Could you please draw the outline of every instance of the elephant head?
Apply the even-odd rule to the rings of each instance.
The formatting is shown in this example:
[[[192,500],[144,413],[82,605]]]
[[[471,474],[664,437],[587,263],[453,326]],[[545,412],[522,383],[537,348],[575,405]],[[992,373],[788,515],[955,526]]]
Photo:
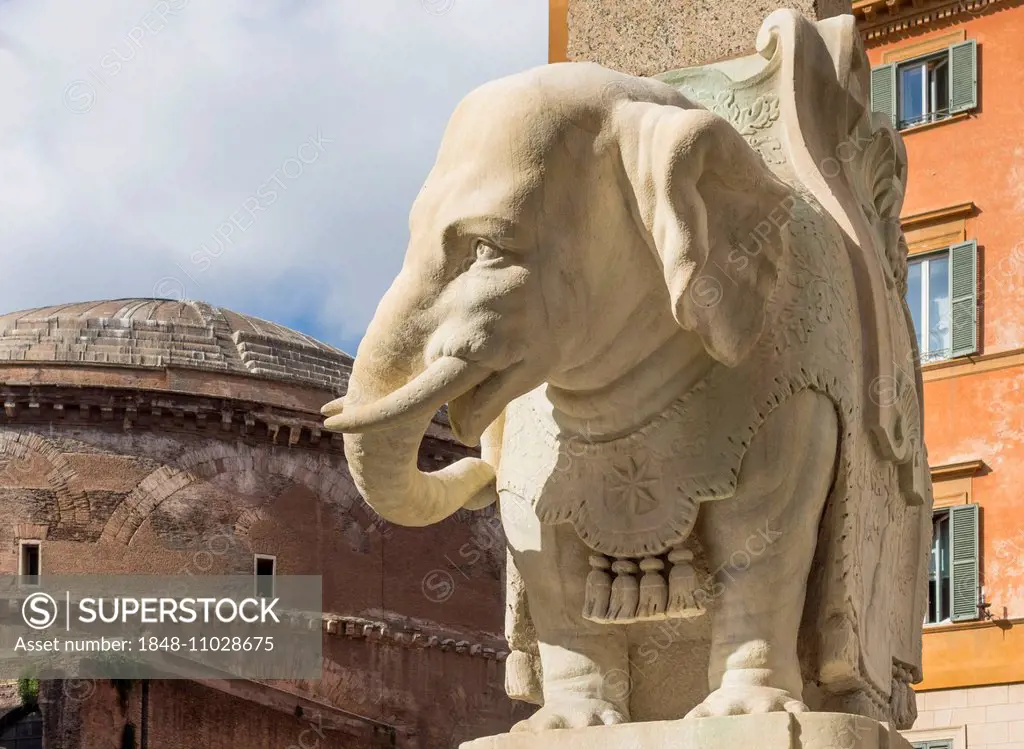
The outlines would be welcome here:
[[[729,124],[658,81],[630,77],[585,62],[546,66],[487,84],[469,95],[457,108],[444,135],[438,158],[411,210],[409,244],[402,270],[382,300],[357,352],[347,395],[324,406],[325,428],[345,433],[345,452],[353,478],[366,501],[388,520],[402,525],[426,525],[494,496],[494,463],[468,457],[431,474],[417,468],[418,447],[435,411],[447,402],[455,436],[470,446],[495,437],[506,404],[546,382],[570,392],[598,392],[670,336],[684,336],[706,355],[730,367],[738,363],[759,337],[786,243],[786,230],[768,219],[792,195]]]

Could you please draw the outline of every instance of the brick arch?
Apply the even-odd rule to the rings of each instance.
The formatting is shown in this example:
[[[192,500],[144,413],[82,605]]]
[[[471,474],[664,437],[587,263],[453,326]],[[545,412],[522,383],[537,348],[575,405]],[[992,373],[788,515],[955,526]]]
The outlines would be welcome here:
[[[234,529],[235,536],[239,538],[248,538],[252,527],[262,521],[265,516],[262,507],[249,507],[242,510],[235,522]]]
[[[360,503],[356,506],[364,510],[362,522],[357,516],[355,512],[346,512],[339,519],[339,531],[345,542],[354,550],[362,550],[363,545],[367,543],[369,538],[369,531],[374,528],[379,530],[381,522],[364,503]],[[252,528],[267,518],[267,508],[270,502],[257,506],[249,506],[240,508],[233,526],[234,536],[240,540],[249,542]]]
[[[113,511],[102,532],[100,539],[128,545],[147,517],[168,498],[185,487],[201,481],[208,481],[217,476],[237,472],[250,471],[261,474],[282,476],[308,488],[321,499],[333,500],[344,510],[350,509],[354,502],[355,488],[343,471],[329,465],[322,457],[285,452],[218,444],[184,454],[171,465],[162,466],[144,478],[138,485]]]
[[[81,490],[72,487],[72,483],[77,481],[77,473],[57,447],[44,437],[31,433],[22,433],[9,430],[0,430],[0,455],[8,455],[20,460],[24,460],[32,456],[39,456],[52,468],[47,474],[46,479],[57,499],[57,523],[88,524],[90,515],[90,509],[87,497]]]

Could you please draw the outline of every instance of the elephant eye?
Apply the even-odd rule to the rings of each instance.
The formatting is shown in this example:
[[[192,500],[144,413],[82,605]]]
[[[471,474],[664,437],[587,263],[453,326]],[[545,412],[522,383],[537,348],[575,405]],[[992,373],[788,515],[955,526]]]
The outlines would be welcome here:
[[[476,245],[476,256],[477,260],[485,261],[490,260],[499,260],[502,256],[501,252],[493,246],[483,241],[479,241]]]

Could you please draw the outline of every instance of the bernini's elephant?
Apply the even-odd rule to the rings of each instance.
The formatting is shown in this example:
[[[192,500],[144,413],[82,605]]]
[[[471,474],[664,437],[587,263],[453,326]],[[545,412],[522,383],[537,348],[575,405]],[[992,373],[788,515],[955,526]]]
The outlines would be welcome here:
[[[789,10],[768,17],[752,58],[642,80],[584,63],[546,66],[485,85],[461,102],[444,136],[437,161],[412,209],[407,257],[359,347],[347,396],[324,407],[327,428],[343,432],[349,468],[366,501],[391,522],[422,526],[498,499],[510,550],[507,684],[511,695],[543,705],[523,730],[665,718],[811,709],[854,712],[907,726],[915,714],[909,683],[918,680],[930,486],[921,429],[919,369],[905,304],[905,250],[898,224],[906,160],[897,134],[865,110],[867,64],[848,16],[813,25]],[[416,469],[417,447],[433,413],[446,402],[455,436],[483,452],[432,474]]]

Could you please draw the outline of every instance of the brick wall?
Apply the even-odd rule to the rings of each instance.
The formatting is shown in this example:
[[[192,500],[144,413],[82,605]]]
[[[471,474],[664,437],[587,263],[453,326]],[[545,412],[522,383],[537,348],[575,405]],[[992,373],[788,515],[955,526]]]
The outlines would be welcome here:
[[[386,525],[365,505],[350,482],[340,450],[329,445],[316,449],[192,431],[127,430],[119,423],[16,424],[0,424],[0,574],[18,573],[18,540],[41,539],[42,574],[107,573],[170,574],[252,574],[254,553],[276,555],[279,574],[322,574],[324,609],[329,615],[324,634],[324,677],[318,682],[274,683],[264,691],[287,703],[292,695],[395,728],[399,747],[449,746],[472,737],[505,731],[530,710],[508,700],[503,691],[503,591],[504,539],[494,511],[463,512],[432,528],[410,529]],[[150,682],[146,723],[150,747],[291,746],[309,722],[249,699],[191,682]],[[125,698],[106,680],[68,689],[50,686],[47,721],[48,741],[65,749],[119,748],[125,724],[131,722],[138,743],[142,719],[139,684]],[[433,469],[455,456],[453,444],[427,438],[420,461]],[[357,739],[324,732],[317,747],[362,746]],[[73,696],[85,689],[89,699]]]

